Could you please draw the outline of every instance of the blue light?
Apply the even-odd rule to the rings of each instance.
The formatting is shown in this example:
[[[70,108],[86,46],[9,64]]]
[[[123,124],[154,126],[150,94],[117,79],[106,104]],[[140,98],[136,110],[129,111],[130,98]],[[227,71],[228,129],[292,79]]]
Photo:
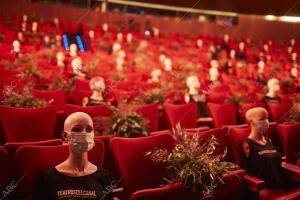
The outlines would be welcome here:
[[[64,46],[66,50],[70,50],[69,45],[68,38],[66,34],[63,34]]]
[[[81,52],[84,52],[85,50],[83,46],[83,44],[80,36],[78,35],[76,35],[76,40],[79,48]]]

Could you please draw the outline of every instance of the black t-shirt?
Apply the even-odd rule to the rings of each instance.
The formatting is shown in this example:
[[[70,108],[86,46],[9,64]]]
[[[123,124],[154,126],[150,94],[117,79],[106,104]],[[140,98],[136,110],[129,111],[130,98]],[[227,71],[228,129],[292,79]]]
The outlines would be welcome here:
[[[270,103],[280,104],[281,103],[281,99],[278,97],[274,97],[264,96],[263,100],[262,100],[265,104]]]
[[[189,98],[190,98],[189,102],[193,102],[197,104],[198,110],[198,118],[201,117],[210,117],[209,113],[206,106],[206,102],[200,101],[195,101],[194,96],[194,95],[189,94]],[[196,96],[200,96],[198,93]]]
[[[283,175],[283,170],[281,166],[281,155],[279,151],[272,145],[269,138],[265,137],[267,142],[265,145],[261,145],[252,140],[247,137],[246,142],[249,144],[250,154],[248,158],[245,158],[245,168],[247,172],[251,175],[261,179],[266,182],[266,187],[285,187],[286,181]]]
[[[106,103],[104,100],[100,100],[89,98],[88,98],[88,101],[86,106],[95,106],[103,104],[107,104]]]
[[[36,186],[34,190],[33,199],[40,200],[77,200],[81,199],[92,200],[113,200],[112,189],[111,184],[107,172],[103,169],[98,168],[97,171],[89,175],[78,177],[73,177],[67,176],[59,172],[56,168],[52,168],[41,175],[37,181]]]

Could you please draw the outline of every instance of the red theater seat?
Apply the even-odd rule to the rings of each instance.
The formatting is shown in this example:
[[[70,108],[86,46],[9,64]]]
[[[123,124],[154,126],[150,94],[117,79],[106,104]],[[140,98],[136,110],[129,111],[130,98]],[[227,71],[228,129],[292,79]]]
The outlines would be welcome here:
[[[250,132],[250,128],[242,128],[233,127],[229,128],[228,133],[229,140],[233,150],[236,162],[241,168],[244,168],[244,162],[242,148],[242,143],[248,136]],[[275,189],[271,188],[267,190],[260,194],[260,190],[264,189],[264,181],[250,175],[246,174],[245,179],[246,179],[245,183],[248,188],[252,191],[256,193],[258,199],[259,194],[260,195],[264,195],[262,196],[267,197],[274,196],[274,194],[278,193],[277,196],[283,193],[283,190],[276,188]],[[289,164],[283,162],[282,165],[283,168],[287,174],[288,175],[296,180],[299,180],[300,170],[300,168],[294,165]],[[289,192],[285,194],[288,196],[292,194],[293,194],[299,197],[297,193],[298,193],[297,190],[292,190]]]
[[[66,90],[62,89],[60,90],[52,90],[54,91],[46,90],[38,90],[34,89],[33,92],[34,97],[37,98],[43,99],[47,101],[47,102],[51,102],[52,105],[57,106],[55,107],[59,110],[63,110],[63,107],[65,103],[66,99]]]
[[[279,123],[281,123],[287,120],[290,116],[292,109],[291,109],[292,107],[290,103],[283,103],[277,104],[271,103],[267,103],[267,107],[272,118],[272,121]]]
[[[7,180],[9,173],[9,167],[10,163],[9,160],[9,156],[8,152],[3,148],[5,147],[0,147],[0,164],[1,162],[0,169],[0,189],[2,192],[5,186],[6,186]]]
[[[213,124],[215,128],[219,128],[226,125],[236,125],[237,123],[237,118],[236,113],[237,115],[237,110],[235,104],[231,103],[223,104],[207,103],[207,107],[211,116],[213,119]]]
[[[174,104],[164,103],[163,105],[163,109],[167,117],[169,125],[170,130],[171,129],[175,128],[177,123],[180,123],[181,127],[186,128],[196,128],[197,124],[196,124],[198,109],[197,104],[193,103],[183,104]]]
[[[166,177],[165,164],[161,163],[156,163],[152,161],[149,157],[145,156],[145,152],[153,150],[156,148],[164,148],[170,150],[175,146],[176,142],[170,134],[160,134],[151,136],[136,138],[120,138],[116,137],[112,138],[110,144],[110,148],[113,156],[118,168],[121,177],[123,189],[122,198],[124,200],[128,200],[133,193],[139,190],[155,188],[163,184],[163,178]]]
[[[23,178],[24,178],[20,184],[19,196],[17,197],[23,196],[27,196],[27,198],[31,197],[33,189],[33,187],[37,180],[38,176],[47,170],[59,164],[67,159],[69,154],[69,145],[51,146],[37,146],[29,145],[27,146],[23,146],[19,148],[16,152],[16,157],[15,155],[17,165],[19,166],[17,174],[23,175],[26,174]],[[102,167],[103,160],[104,156],[104,145],[101,141],[96,139],[94,148],[88,152],[89,161],[98,166],[98,167]]]
[[[29,142],[45,140],[52,139],[54,134],[54,130],[56,118],[56,108],[53,106],[48,106],[40,108],[17,108],[5,106],[0,106],[0,119],[3,130],[6,138],[6,142]]]
[[[299,132],[300,128],[300,123],[296,123],[292,124],[279,124],[278,127],[280,137],[283,145],[284,153],[286,157],[286,162],[294,164],[296,164],[297,160],[300,159],[300,136]]]

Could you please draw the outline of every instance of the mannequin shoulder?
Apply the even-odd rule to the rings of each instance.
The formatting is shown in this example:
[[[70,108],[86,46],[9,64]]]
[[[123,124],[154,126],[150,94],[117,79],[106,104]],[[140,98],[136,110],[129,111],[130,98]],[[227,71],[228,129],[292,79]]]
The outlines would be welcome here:
[[[244,140],[242,144],[242,148],[243,152],[247,158],[248,156],[249,158],[250,152],[250,148],[248,143],[247,140]]]

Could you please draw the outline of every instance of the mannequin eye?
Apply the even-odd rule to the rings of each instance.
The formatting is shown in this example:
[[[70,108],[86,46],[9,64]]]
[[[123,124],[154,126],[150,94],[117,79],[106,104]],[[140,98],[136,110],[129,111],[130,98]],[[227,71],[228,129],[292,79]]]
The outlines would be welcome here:
[[[83,127],[79,125],[76,126],[71,129],[72,132],[82,132],[83,131]]]
[[[86,128],[86,132],[89,133],[93,131],[93,127],[91,126],[87,126]]]

